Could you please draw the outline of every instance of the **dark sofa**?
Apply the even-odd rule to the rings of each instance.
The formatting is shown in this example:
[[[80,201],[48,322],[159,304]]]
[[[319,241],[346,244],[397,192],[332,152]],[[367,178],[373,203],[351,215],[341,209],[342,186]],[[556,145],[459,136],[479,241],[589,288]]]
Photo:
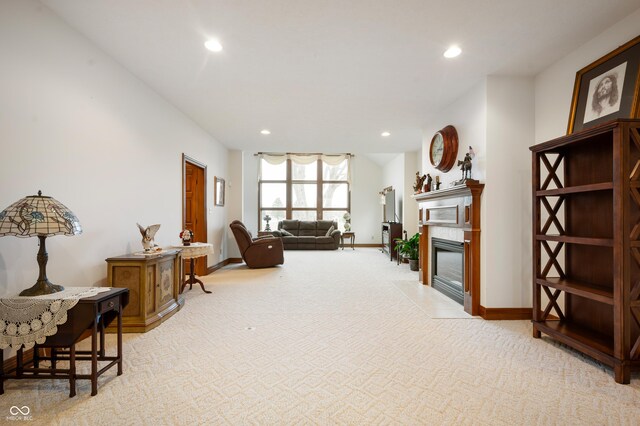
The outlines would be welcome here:
[[[339,247],[341,233],[336,222],[327,220],[311,221],[283,220],[278,223],[278,230],[273,231],[273,235],[282,239],[285,250],[335,250]],[[329,232],[332,226],[335,229]]]

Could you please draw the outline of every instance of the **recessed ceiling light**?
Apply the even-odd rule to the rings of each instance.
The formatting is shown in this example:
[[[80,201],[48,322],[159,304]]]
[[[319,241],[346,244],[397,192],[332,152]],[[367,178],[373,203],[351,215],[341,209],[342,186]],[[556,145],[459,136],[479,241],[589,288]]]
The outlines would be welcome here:
[[[381,135],[382,137],[386,137],[390,136],[390,132],[384,131],[386,132],[382,132]]]
[[[447,58],[454,58],[460,55],[462,51],[461,50],[458,46],[454,45],[447,49],[444,53],[444,57]]]
[[[268,129],[264,129],[259,132],[263,135],[270,135],[271,133]]]
[[[206,41],[204,45],[209,50],[213,52],[219,52],[223,50],[222,46],[218,40],[211,39],[211,40]]]

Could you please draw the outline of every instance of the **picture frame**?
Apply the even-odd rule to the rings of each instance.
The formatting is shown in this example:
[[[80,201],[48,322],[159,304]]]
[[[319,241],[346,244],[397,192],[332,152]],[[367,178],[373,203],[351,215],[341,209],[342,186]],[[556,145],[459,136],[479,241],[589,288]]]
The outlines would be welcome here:
[[[214,201],[216,206],[224,206],[225,202],[225,179],[215,176],[214,177]]]
[[[602,123],[616,119],[625,118],[640,118],[640,102],[639,98],[640,82],[640,35],[599,59],[580,70],[576,74],[568,125],[567,134],[590,128]]]

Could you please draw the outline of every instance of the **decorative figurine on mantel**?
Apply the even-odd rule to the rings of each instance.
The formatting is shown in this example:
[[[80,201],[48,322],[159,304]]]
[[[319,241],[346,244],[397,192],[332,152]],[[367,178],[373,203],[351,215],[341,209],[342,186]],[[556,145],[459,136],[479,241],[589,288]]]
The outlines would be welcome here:
[[[438,174],[435,178],[435,189],[436,191],[440,189],[440,186],[441,184],[439,175]]]
[[[424,186],[424,192],[430,192],[432,188],[432,178],[429,173],[426,176],[426,183]]]
[[[271,217],[267,214],[262,218],[265,220],[266,224],[265,229],[263,230],[267,231],[271,231],[270,225],[269,223],[271,219]]]
[[[179,235],[182,241],[183,245],[184,246],[190,246],[192,238],[193,238],[193,233],[190,229],[186,229],[182,231],[181,231]]]
[[[413,187],[415,195],[416,194],[422,192],[423,185],[425,180],[427,177],[427,175],[424,175],[420,178],[419,171],[417,172],[416,173],[416,182]]]
[[[155,234],[156,234],[160,227],[160,224],[151,225],[146,228],[137,223],[139,229],[142,236],[142,245],[145,252],[149,252],[160,251],[161,249],[154,241]]]
[[[472,158],[475,157],[475,153],[470,145],[469,150],[465,155],[464,160],[458,160],[457,164],[462,172],[462,176],[461,180],[457,181],[456,184],[461,184],[468,180],[471,180]]]

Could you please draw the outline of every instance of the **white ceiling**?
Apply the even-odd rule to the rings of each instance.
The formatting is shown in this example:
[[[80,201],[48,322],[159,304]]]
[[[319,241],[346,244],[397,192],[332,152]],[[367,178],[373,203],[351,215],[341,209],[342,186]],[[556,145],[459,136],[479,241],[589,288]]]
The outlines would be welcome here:
[[[388,153],[420,149],[421,128],[433,113],[446,106],[489,74],[534,75],[639,7],[639,0],[196,0],[40,0],[230,149],[260,151]],[[464,54],[453,60],[443,59],[442,52],[452,43],[460,44]],[[202,46],[209,37],[218,37],[225,49],[216,55]],[[258,132],[265,127],[273,133],[265,137]],[[384,130],[392,133],[387,139],[379,136]]]

